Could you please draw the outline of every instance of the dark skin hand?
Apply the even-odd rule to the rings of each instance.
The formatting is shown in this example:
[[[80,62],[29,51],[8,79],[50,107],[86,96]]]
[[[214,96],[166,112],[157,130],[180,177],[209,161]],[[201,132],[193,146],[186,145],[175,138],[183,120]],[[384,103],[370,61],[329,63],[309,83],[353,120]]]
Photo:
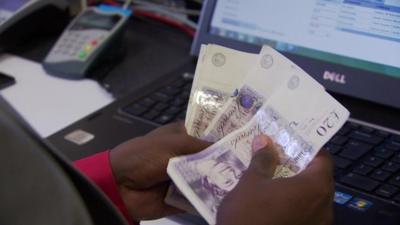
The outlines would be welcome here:
[[[196,153],[208,147],[211,144],[199,140],[188,135],[182,123],[175,123],[158,128],[142,137],[135,138],[124,143],[111,150],[110,156],[110,160],[115,178],[118,186],[120,194],[130,214],[135,221],[155,219],[181,212],[177,209],[165,204],[164,200],[170,181],[166,171],[169,159],[177,156]]]
[[[321,152],[304,171],[298,175],[291,178],[270,180],[279,158],[270,139],[265,137],[265,142],[258,143],[256,148],[261,150],[256,151],[249,168],[243,175],[237,186],[231,191],[223,201],[218,212],[217,225],[243,225],[247,224],[256,225],[327,225],[332,223],[332,206],[333,190],[332,163],[327,153]],[[207,148],[210,144],[188,136],[182,123],[175,123],[157,129],[142,137],[135,138],[120,145],[113,149],[110,154],[110,160],[121,196],[132,218],[136,221],[159,218],[182,212],[177,209],[165,204],[164,200],[170,180],[166,172],[168,161],[171,157],[195,153]]]
[[[264,136],[264,147],[257,151],[251,162],[249,169],[244,173],[236,187],[225,197],[218,210],[217,221],[217,225],[242,225],[246,224],[257,225],[327,225],[332,224],[333,216],[333,195],[334,191],[333,168],[333,164],[328,153],[322,150],[305,170],[299,174],[290,178],[285,178],[271,179],[275,170],[278,160],[278,156],[275,150],[275,147],[271,140]]]

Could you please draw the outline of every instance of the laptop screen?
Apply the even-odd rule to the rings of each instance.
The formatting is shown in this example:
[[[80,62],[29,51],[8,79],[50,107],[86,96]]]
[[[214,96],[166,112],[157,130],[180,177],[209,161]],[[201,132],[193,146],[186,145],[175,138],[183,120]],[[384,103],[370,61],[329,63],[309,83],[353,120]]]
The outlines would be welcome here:
[[[267,44],[282,52],[317,79],[329,90],[354,96],[396,107],[400,107],[400,78],[400,0],[304,0],[300,1],[286,0],[220,0],[218,1],[208,1],[204,9],[201,26],[195,45],[203,39],[208,43],[216,43],[246,51],[257,51],[261,45]]]

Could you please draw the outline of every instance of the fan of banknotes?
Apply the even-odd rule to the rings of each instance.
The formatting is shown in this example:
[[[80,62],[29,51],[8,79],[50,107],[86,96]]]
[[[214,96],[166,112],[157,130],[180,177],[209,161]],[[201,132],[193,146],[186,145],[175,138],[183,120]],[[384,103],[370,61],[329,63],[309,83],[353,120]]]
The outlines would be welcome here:
[[[274,178],[281,178],[293,176],[301,172],[311,161],[322,147],[343,125],[349,116],[349,111],[327,93],[321,85],[299,67],[269,46],[264,46],[258,54],[252,54],[210,44],[201,47],[200,53],[192,88],[185,123],[188,133],[192,136],[215,143],[203,151],[196,154],[172,158],[169,162],[167,171],[173,182],[166,197],[167,203],[187,211],[200,214],[210,224],[215,224],[218,207],[222,200],[235,186],[238,182],[242,173],[248,168],[254,151],[251,147],[253,139],[257,136],[263,134],[269,136],[279,147],[280,164],[275,171]]]

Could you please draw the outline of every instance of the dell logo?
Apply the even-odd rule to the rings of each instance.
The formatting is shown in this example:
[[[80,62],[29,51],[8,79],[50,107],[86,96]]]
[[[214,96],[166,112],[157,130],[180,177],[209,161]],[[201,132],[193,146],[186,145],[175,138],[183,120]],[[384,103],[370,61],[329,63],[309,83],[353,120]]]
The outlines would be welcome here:
[[[345,80],[346,76],[344,74],[334,73],[336,72],[325,71],[323,75],[323,79],[326,80],[327,80],[341,84],[346,84],[346,78]]]

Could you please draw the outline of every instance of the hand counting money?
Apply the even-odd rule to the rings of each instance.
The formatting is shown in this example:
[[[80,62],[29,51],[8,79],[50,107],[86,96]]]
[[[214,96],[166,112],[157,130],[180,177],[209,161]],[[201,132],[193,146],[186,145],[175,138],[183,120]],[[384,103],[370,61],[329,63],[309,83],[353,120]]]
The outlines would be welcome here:
[[[188,108],[186,114],[185,126],[188,133],[192,136],[200,138],[204,136],[204,132],[218,112],[221,110],[235,90],[242,82],[249,69],[255,62],[257,55],[238,51],[217,45],[202,45],[200,51],[189,101]],[[189,202],[183,201],[184,197],[177,192],[177,188],[171,185],[166,199],[166,203],[189,212],[196,212],[191,206]]]
[[[293,176],[301,172],[311,161],[322,147],[343,125],[349,116],[349,112],[344,107],[325,91],[323,87],[302,70],[272,48],[265,46],[257,57],[254,57],[255,62],[246,64],[244,68],[247,72],[241,78],[241,82],[232,82],[230,88],[236,87],[237,91],[213,112],[213,116],[206,121],[202,133],[197,133],[196,137],[200,137],[215,143],[200,153],[170,159],[167,172],[179,190],[171,191],[168,197],[171,202],[188,210],[193,206],[202,217],[209,223],[214,225],[219,205],[228,192],[233,189],[238,182],[242,174],[248,167],[254,152],[251,147],[254,138],[262,134],[269,136],[277,146],[279,153],[280,163],[275,172],[274,178],[280,178]],[[189,126],[196,118],[192,111]],[[181,191],[190,204],[180,196]]]

